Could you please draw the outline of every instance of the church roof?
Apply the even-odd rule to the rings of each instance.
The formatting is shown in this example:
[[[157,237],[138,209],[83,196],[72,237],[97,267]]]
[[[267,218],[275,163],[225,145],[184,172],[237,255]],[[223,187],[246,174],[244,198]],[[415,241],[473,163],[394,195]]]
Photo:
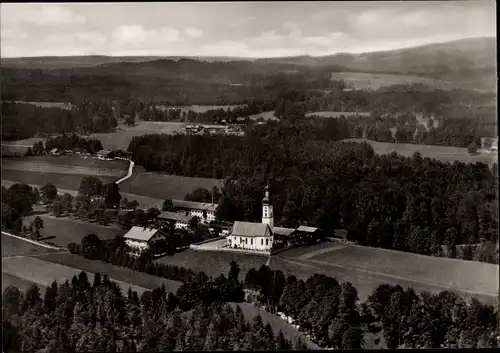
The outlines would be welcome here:
[[[250,222],[236,221],[233,226],[232,233],[230,233],[234,236],[257,237],[268,237],[272,236],[271,230],[267,224],[263,223],[254,223]]]

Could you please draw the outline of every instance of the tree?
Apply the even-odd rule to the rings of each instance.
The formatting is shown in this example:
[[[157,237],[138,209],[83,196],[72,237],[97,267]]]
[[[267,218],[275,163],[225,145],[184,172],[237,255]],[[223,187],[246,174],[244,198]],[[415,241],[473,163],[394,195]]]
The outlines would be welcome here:
[[[10,285],[3,291],[2,298],[2,308],[5,315],[12,315],[19,314],[21,309],[21,293],[17,287]]]
[[[189,223],[189,227],[194,230],[195,228],[196,230],[200,222],[200,219],[196,216],[194,216],[194,217],[190,219]]]
[[[175,208],[173,204],[171,199],[165,199],[162,205],[162,211],[166,211],[170,212],[171,211],[175,211]]]
[[[217,220],[230,221],[234,221],[239,219],[240,217],[239,211],[231,198],[226,195],[223,195],[220,200],[215,213],[215,217]]]
[[[46,184],[40,188],[40,193],[43,201],[46,203],[53,200],[57,197],[58,194],[57,189],[53,184],[47,183],[49,184]]]
[[[87,235],[82,239],[81,244],[82,255],[87,258],[92,259],[100,259],[102,256],[102,243],[98,236],[92,233]]]
[[[359,349],[363,348],[363,333],[361,329],[357,328],[349,327],[344,333],[342,337],[342,349]]]
[[[120,204],[121,195],[120,195],[119,191],[119,187],[116,183],[112,182],[114,183],[109,183],[105,185],[104,184],[103,192],[105,196],[105,203],[107,208],[117,208]]]
[[[135,123],[135,117],[132,115],[126,115],[125,118],[125,123],[129,126],[133,126]]]
[[[38,216],[36,216],[30,224],[30,231],[34,240],[40,238],[40,230],[44,228],[44,223],[42,219]]]
[[[78,194],[85,197],[92,198],[90,197],[101,195],[103,187],[102,183],[97,177],[91,176],[85,176],[81,179],[80,184],[78,190]]]
[[[150,221],[154,220],[161,212],[155,207],[151,207],[147,209],[146,214],[147,219]]]

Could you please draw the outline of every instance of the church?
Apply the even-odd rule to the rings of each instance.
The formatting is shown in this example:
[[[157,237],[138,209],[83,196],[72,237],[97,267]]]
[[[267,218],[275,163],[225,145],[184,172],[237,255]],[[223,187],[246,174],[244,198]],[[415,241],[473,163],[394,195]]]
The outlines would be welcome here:
[[[262,222],[258,223],[238,221],[234,223],[231,233],[227,238],[227,244],[230,248],[257,251],[270,252],[275,244],[275,235],[279,235],[288,236],[293,233],[295,229],[284,228],[280,227],[274,227],[273,208],[271,201],[268,184],[265,189],[265,195],[262,201]]]

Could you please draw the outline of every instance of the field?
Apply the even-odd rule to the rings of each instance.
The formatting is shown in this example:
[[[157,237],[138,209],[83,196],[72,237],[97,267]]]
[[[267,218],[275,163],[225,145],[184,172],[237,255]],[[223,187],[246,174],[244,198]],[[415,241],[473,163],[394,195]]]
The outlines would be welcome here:
[[[368,116],[371,114],[368,112],[342,112],[324,111],[320,111],[318,112],[311,112],[306,114],[307,117],[314,115],[316,115],[322,117],[326,117],[337,118],[343,115],[344,116],[346,117],[354,115],[364,116]]]
[[[36,255],[55,252],[56,250],[48,248],[45,248],[29,242],[9,236],[2,233],[1,238],[2,258],[7,257],[26,255]]]
[[[272,256],[268,264],[273,269],[280,270],[286,275],[293,275],[306,279],[316,273],[323,273],[335,278],[341,282],[350,281],[358,290],[358,295],[362,301],[380,284],[386,283],[411,287],[418,291],[428,291],[437,292],[448,289],[458,291],[467,296],[473,295],[490,302],[496,300],[496,292],[498,288],[498,266],[460,260],[437,258],[394,251],[329,242],[309,247],[293,249]],[[242,269],[242,279],[250,268],[258,268],[269,260],[265,257],[225,252],[185,250],[187,251],[163,258],[157,261],[190,268],[196,271],[203,271],[212,276],[228,273],[230,261],[235,260]]]
[[[2,275],[6,274],[9,278],[15,277],[14,281],[19,279],[23,282],[31,282],[43,287],[48,287],[55,281],[60,284],[65,282],[66,280],[70,281],[74,276],[78,276],[81,270],[31,257],[19,257],[15,258],[2,259]],[[128,289],[130,288],[140,294],[149,289],[131,284],[109,277],[120,286],[122,293],[127,293]],[[87,272],[87,275],[91,283],[93,282],[94,274]]]
[[[481,162],[490,165],[494,163],[497,159],[497,154],[489,154],[469,155],[469,154],[466,148],[462,148],[446,146],[426,145],[395,143],[389,143],[373,141],[365,139],[361,139],[348,139],[343,141],[368,142],[372,146],[376,154],[388,154],[395,152],[406,157],[411,157],[415,152],[419,152],[423,158],[427,157],[437,159],[446,162],[452,163],[456,160],[465,163],[472,163]]]
[[[207,111],[212,110],[222,109],[227,110],[228,108],[233,109],[237,107],[241,107],[241,105],[203,105],[181,106],[173,106],[157,105],[157,109],[164,111],[168,109],[179,109],[184,112],[190,111],[190,110],[196,113],[203,113]]]
[[[85,159],[77,156],[63,156],[59,157],[43,156],[29,156],[31,157],[13,158],[6,158],[2,160],[2,171],[16,171],[40,173],[63,174],[91,175],[101,177],[113,177],[117,179],[127,174],[128,166],[128,162],[123,160],[118,160],[106,161],[90,158]]]
[[[127,150],[130,142],[133,137],[148,134],[171,134],[187,125],[187,123],[173,122],[165,122],[139,121],[133,126],[121,126],[111,133],[101,133],[93,134],[87,137],[95,138],[101,141],[103,148],[112,150],[116,149]]]
[[[351,83],[357,89],[371,89],[376,90],[382,87],[394,85],[409,84],[419,84],[417,83],[425,84],[443,89],[449,89],[453,88],[453,84],[450,82],[415,76],[399,75],[372,73],[339,72],[331,73],[331,79],[335,81],[343,80],[347,83]]]
[[[257,114],[251,115],[247,118],[254,120],[256,120],[262,117],[264,121],[271,120],[277,120],[277,119],[274,115],[274,111],[268,111],[260,113]]]
[[[204,188],[209,190],[215,186],[221,188],[223,184],[223,180],[219,179],[197,178],[169,175],[149,172],[145,172],[143,168],[135,166],[133,175],[127,180],[120,184],[120,192],[144,196],[149,198],[158,199],[172,198],[173,199],[184,199],[185,195],[197,188]]]
[[[255,316],[260,315],[264,324],[269,323],[274,330],[275,334],[281,330],[286,338],[290,340],[294,343],[298,340],[299,336],[307,345],[308,349],[320,349],[320,347],[314,343],[306,336],[298,331],[296,328],[286,322],[276,315],[270,313],[262,309],[248,303],[229,303],[235,311],[237,306],[241,308],[244,315],[247,321],[251,322]]]
[[[41,232],[43,237],[46,237],[48,242],[49,241],[60,246],[67,247],[70,242],[80,243],[82,238],[90,233],[94,233],[101,239],[112,239],[116,236],[120,236],[125,234],[126,230],[120,229],[118,225],[114,224],[107,226],[103,226],[96,223],[92,223],[66,218],[56,218],[46,215],[39,215],[42,219],[44,223],[44,227]],[[26,226],[36,216],[32,215],[24,218],[23,222]]]
[[[16,103],[20,103],[29,104],[44,108],[58,108],[66,110],[70,110],[72,109],[72,105],[67,103],[61,102],[36,102],[18,101],[14,102]]]
[[[105,274],[114,279],[126,283],[131,283],[134,285],[151,290],[165,284],[166,291],[174,292],[180,287],[182,283],[178,281],[168,280],[157,276],[153,276],[145,273],[140,273],[124,267],[115,266],[108,263],[86,259],[80,256],[68,253],[61,254],[50,254],[37,257],[44,261],[55,264],[63,265],[81,270],[90,273],[95,273],[99,272],[102,276]]]
[[[28,149],[30,147],[37,142],[40,141],[44,142],[47,139],[43,138],[28,138],[28,139],[9,141],[2,141],[1,147],[2,155],[24,155]]]

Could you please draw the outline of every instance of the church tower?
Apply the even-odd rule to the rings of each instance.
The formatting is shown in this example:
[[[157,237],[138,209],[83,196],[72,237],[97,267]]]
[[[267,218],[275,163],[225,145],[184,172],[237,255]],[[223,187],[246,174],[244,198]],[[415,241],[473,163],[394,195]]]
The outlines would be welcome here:
[[[272,207],[269,191],[269,185],[266,185],[265,191],[265,195],[262,201],[262,223],[267,224],[268,224],[272,231],[274,225],[273,222],[273,205]]]

